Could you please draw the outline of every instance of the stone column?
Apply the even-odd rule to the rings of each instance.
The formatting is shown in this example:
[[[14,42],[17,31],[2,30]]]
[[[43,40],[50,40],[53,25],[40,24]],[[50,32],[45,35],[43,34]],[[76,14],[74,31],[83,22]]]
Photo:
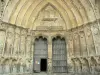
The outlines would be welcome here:
[[[30,58],[34,59],[33,58],[34,54],[34,49],[35,37],[34,38],[35,33],[34,32],[30,33],[32,34],[31,39],[31,47]]]
[[[48,73],[52,73],[52,41],[51,37],[48,37]]]
[[[30,65],[30,69],[31,71],[29,72],[33,73],[34,63],[34,48],[35,36],[34,38],[35,33],[33,32],[32,31],[31,41],[31,45],[30,58],[31,64]]]
[[[32,43],[32,38],[30,34],[27,34],[26,41],[26,57],[30,58],[31,56],[31,54],[29,53],[33,52],[31,50],[32,45],[31,41]]]
[[[13,56],[14,48],[15,36],[15,28],[17,27],[13,26],[13,42],[12,43],[13,45],[11,53],[11,56]]]

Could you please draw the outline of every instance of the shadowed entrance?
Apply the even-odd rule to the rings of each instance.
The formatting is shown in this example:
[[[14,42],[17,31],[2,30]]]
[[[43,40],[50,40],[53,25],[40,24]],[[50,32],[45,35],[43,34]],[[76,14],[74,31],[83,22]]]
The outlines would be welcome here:
[[[41,59],[41,65],[40,63],[41,67],[41,71],[46,72],[47,70],[47,59]]]

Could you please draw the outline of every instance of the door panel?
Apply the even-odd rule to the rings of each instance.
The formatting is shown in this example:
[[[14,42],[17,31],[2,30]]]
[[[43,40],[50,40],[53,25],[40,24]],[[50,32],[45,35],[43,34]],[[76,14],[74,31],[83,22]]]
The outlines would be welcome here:
[[[53,62],[53,72],[67,72],[67,67],[66,54],[66,45],[65,40],[59,37],[55,38],[54,38],[52,42],[53,42],[53,60],[52,58]]]
[[[34,67],[34,72],[40,72],[40,58],[35,58]]]
[[[34,49],[35,49],[34,54],[34,71],[39,72],[41,71],[40,67],[41,68],[40,62],[41,64],[41,59],[47,59],[48,55],[48,50],[47,39],[42,37],[40,37],[35,40]]]

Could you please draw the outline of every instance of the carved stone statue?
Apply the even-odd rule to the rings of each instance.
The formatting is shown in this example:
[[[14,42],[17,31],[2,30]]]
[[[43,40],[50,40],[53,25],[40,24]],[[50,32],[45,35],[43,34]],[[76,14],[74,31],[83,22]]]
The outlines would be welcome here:
[[[74,45],[73,44],[74,42],[72,34],[69,34],[68,36],[68,40],[67,38],[68,42],[67,46],[68,50],[69,56],[74,56],[74,46],[73,48]],[[70,32],[69,31],[69,33],[70,33]]]
[[[7,45],[6,43],[6,49],[7,49],[6,53],[10,55],[11,53],[12,55],[14,41],[14,35],[13,31],[14,33],[13,29],[10,33],[8,30],[7,37],[7,43],[6,41]],[[10,30],[10,29],[9,28],[9,30]]]
[[[25,55],[25,36],[21,36],[20,49],[19,54],[21,55]]]
[[[80,56],[81,51],[80,53],[80,47],[79,36],[77,32],[77,30],[75,31],[73,37],[74,35],[74,44],[75,56]]]
[[[16,33],[15,35],[14,48],[13,54],[16,55],[20,54],[19,53],[20,43],[20,35]]]
[[[0,54],[2,54],[4,49],[5,39],[6,36],[4,31],[0,31]]]
[[[87,50],[89,53],[89,55],[95,55],[96,51],[95,53],[95,47],[93,41],[94,43],[93,39],[91,29],[90,25],[86,26],[84,28],[85,35],[87,46]]]

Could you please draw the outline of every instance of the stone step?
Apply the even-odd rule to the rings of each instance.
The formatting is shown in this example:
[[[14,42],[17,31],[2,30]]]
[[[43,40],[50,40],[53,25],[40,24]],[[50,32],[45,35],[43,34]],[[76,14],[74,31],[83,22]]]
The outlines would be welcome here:
[[[100,75],[100,73],[94,74],[81,74],[83,73],[79,74],[81,73],[77,74],[65,73],[24,73],[20,74],[0,74],[1,75]]]

